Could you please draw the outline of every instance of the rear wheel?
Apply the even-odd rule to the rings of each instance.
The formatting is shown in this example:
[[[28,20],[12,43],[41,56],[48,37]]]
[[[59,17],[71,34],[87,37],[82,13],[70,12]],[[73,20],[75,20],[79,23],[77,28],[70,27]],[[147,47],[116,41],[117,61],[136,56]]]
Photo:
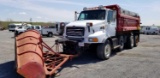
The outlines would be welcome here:
[[[53,35],[50,31],[50,33],[48,33],[48,37],[53,37]]]
[[[127,37],[127,48],[131,49],[132,47],[133,49],[135,40],[133,34],[131,33],[132,34]]]
[[[122,36],[120,36],[119,41],[120,48],[119,46],[118,51],[122,51],[124,48],[124,37]]]
[[[138,35],[134,35],[134,47],[137,47],[138,45],[139,40],[139,36]]]
[[[109,59],[110,55],[111,57],[111,52],[112,48],[111,50],[111,45],[109,40],[106,41],[108,42],[101,44],[99,44],[97,48],[97,54],[99,58],[104,60]]]

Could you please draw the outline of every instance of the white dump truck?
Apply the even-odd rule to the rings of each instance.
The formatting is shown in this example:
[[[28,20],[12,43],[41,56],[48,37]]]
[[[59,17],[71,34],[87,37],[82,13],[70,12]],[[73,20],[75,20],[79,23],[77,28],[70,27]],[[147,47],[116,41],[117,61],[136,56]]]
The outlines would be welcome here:
[[[136,47],[138,44],[140,36],[140,16],[136,13],[126,10],[117,5],[112,5],[104,6],[100,5],[102,6],[87,8],[85,7],[82,12],[79,13],[79,17],[74,21],[67,24],[64,29],[63,38],[56,41],[63,42],[63,49],[64,53],[71,54],[75,54],[75,52],[81,52],[87,49],[90,49],[97,52],[97,56],[101,59],[105,59],[104,60],[109,58],[111,54],[113,49],[123,50],[125,46],[126,47],[129,48]]]

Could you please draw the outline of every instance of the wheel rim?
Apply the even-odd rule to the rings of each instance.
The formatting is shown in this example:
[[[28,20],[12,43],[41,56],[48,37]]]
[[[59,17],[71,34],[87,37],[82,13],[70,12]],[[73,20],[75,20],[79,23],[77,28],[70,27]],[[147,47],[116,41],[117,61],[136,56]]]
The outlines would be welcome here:
[[[111,52],[111,47],[108,45],[106,45],[105,48],[105,56],[108,58],[110,56]]]

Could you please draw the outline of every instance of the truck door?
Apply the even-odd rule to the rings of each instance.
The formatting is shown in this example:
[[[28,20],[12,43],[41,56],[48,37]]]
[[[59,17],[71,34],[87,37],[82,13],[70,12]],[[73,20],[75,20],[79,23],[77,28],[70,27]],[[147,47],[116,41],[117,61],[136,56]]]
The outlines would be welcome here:
[[[115,36],[116,34],[116,28],[117,24],[116,17],[116,11],[110,10],[109,9],[107,16],[107,22],[108,24],[106,28],[107,32],[107,35],[110,36]]]
[[[57,35],[57,30],[56,26],[50,26],[49,28],[53,34]]]

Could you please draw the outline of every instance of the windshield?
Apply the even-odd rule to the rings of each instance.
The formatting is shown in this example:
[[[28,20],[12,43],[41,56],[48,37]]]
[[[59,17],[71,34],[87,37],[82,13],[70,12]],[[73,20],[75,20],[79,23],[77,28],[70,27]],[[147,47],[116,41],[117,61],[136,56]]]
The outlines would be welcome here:
[[[104,20],[105,19],[106,11],[104,10],[92,10],[88,11],[82,11],[79,16],[78,20]]]

